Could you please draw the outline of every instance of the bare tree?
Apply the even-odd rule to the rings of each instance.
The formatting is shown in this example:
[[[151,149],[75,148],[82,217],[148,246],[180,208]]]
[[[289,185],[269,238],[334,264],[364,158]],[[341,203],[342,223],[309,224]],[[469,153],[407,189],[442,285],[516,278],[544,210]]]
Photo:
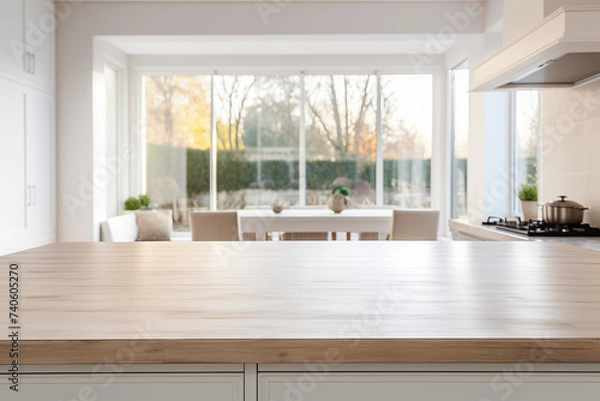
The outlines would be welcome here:
[[[418,129],[406,125],[405,121],[401,120],[393,127],[389,127],[383,132],[387,132],[384,150],[384,158],[391,159],[402,159],[425,158],[427,152],[426,145],[423,141],[421,133]]]
[[[225,135],[222,134],[218,136],[219,141],[224,149],[235,150],[240,150],[242,146],[240,127],[246,103],[249,97],[252,88],[256,82],[256,77],[237,76],[228,76],[220,77],[221,88],[217,93],[222,104],[225,105],[227,126],[225,127],[226,131]]]
[[[375,101],[376,91],[374,87],[375,76],[369,75],[365,77],[357,77],[347,76],[339,77],[315,78],[315,82],[309,85],[307,100],[310,113],[313,119],[312,125],[309,129],[313,136],[320,136],[325,144],[338,157],[354,157],[358,156],[374,159],[376,150],[377,134],[374,124],[374,116],[377,111]],[[396,109],[396,102],[392,101],[393,93],[383,91],[382,96],[383,129],[382,136],[384,147],[384,157],[393,159],[404,158],[419,158],[426,157],[427,151],[427,145],[419,129],[408,125],[405,121],[391,118],[399,113]]]
[[[345,76],[338,78],[330,75],[327,79],[318,78],[315,85],[309,88],[309,93],[307,97],[307,105],[313,117],[313,128],[321,132],[327,144],[334,153],[340,156],[355,156],[359,154],[365,139],[369,133],[368,113],[374,111],[375,92],[373,88],[374,77],[370,74],[365,77],[355,77]]]
[[[153,131],[155,142],[162,143],[174,144],[175,138],[173,108],[173,99],[179,88],[176,84],[173,76],[150,76],[149,79],[152,85],[147,85],[147,104],[151,107],[147,107],[148,116],[147,129]]]
[[[209,103],[207,93],[207,81],[204,77],[188,76],[148,76],[145,82],[146,118],[146,127],[147,139],[149,143],[205,148],[209,145],[210,119]]]

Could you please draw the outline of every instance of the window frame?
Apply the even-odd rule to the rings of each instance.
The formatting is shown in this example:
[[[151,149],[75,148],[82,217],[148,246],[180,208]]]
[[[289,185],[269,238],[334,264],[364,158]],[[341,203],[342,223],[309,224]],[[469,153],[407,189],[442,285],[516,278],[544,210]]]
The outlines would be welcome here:
[[[519,185],[519,173],[517,156],[518,156],[517,148],[518,144],[517,133],[517,95],[519,91],[538,91],[538,116],[540,112],[541,95],[540,90],[530,89],[512,90],[510,96],[510,155],[510,181],[511,201],[510,210],[513,215],[522,215],[520,199],[518,197]],[[537,151],[536,157],[538,162],[537,174],[539,179],[540,168],[539,170],[539,155],[541,143],[540,138],[538,138]],[[538,195],[539,193],[539,185],[538,187]]]
[[[454,191],[456,182],[455,173],[457,167],[455,147],[456,132],[455,109],[456,111],[455,98],[456,89],[455,86],[454,72],[458,70],[469,70],[469,61],[467,57],[448,70],[448,80],[449,94],[448,98],[449,126],[449,137],[448,148],[450,169],[450,173],[448,178],[449,190],[449,216],[453,219],[460,218],[461,216],[455,214],[455,208],[456,204]],[[465,192],[465,198],[468,198],[468,186]],[[468,166],[467,168],[467,175],[468,173]]]
[[[447,151],[444,126],[446,105],[445,98],[446,79],[444,73],[446,69],[438,63],[417,70],[409,63],[402,63],[390,68],[378,68],[367,66],[358,68],[341,65],[337,68],[310,68],[292,67],[257,69],[256,67],[216,68],[198,66],[162,65],[164,58],[158,56],[154,57],[135,56],[130,59],[129,75],[130,101],[132,106],[130,110],[130,127],[132,150],[130,182],[130,193],[145,193],[146,188],[145,165],[145,130],[143,125],[144,107],[142,79],[143,75],[206,75],[210,76],[231,74],[272,76],[283,75],[297,75],[300,79],[302,92],[306,92],[303,83],[304,77],[315,75],[341,75],[368,74],[377,76],[377,101],[380,101],[380,79],[382,75],[415,74],[426,74],[432,76],[432,141],[431,164],[431,208],[440,209],[442,215],[448,215],[448,205],[447,198],[444,155]],[[383,171],[383,158],[379,155],[384,152],[377,148],[375,187],[375,205],[380,206],[384,204]],[[302,124],[300,124],[300,156],[299,169],[306,163],[306,150],[301,147],[305,144],[306,134]],[[300,169],[300,183],[305,185],[299,188],[300,206],[305,205],[306,199],[306,182]],[[211,161],[211,182],[216,188],[216,173],[213,169],[216,165],[216,159]],[[217,210],[216,199],[217,193],[211,190],[211,203],[210,210]],[[300,114],[306,119],[306,109],[303,101]],[[380,138],[382,130],[378,130],[378,147],[382,144]],[[378,128],[382,125],[379,111],[377,117]],[[445,226],[441,225],[440,232],[445,232]],[[210,125],[214,125],[214,117]]]
[[[103,58],[103,69],[108,68],[116,72],[115,92],[115,124],[117,131],[115,134],[116,148],[117,154],[115,155],[117,164],[115,178],[116,193],[118,201],[118,206],[121,206],[125,199],[130,188],[131,176],[131,164],[124,159],[128,154],[127,146],[130,146],[131,140],[128,136],[128,66],[110,55],[106,53]],[[117,216],[124,213],[122,207],[117,207]],[[105,114],[108,111],[104,110]]]

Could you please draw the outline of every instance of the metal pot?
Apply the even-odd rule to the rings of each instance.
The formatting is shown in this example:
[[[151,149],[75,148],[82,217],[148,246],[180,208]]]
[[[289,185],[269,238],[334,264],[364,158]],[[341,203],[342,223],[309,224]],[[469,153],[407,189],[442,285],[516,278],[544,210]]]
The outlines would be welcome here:
[[[559,196],[557,200],[548,202],[542,205],[542,216],[544,223],[552,224],[573,225],[581,224],[583,220],[584,211],[589,209],[589,207],[585,207],[578,203],[570,200],[566,200],[567,196]]]

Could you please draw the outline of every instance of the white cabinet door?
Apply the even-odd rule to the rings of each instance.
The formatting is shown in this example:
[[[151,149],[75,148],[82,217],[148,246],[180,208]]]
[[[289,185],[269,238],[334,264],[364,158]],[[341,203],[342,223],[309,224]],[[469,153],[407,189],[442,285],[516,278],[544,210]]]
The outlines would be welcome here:
[[[24,118],[25,102],[25,92],[16,85],[0,80],[0,210],[0,254],[6,242],[14,239],[14,235],[22,233],[26,227],[26,211],[27,197],[25,163],[26,165],[26,150]]]
[[[0,28],[0,70],[6,73],[24,75],[24,40],[23,13],[24,11],[23,0],[0,0],[0,15],[1,19]]]
[[[54,232],[55,228],[55,164],[54,160],[55,148],[54,110],[52,96],[30,90],[27,94],[26,110],[27,176],[27,185],[32,196],[28,203],[27,228],[32,234]],[[36,243],[31,246],[41,245]]]
[[[259,374],[259,401],[287,400],[324,401],[340,400],[349,401],[434,401],[438,400],[451,401],[463,401],[467,400],[486,401],[496,400],[539,401],[596,400],[600,391],[600,374],[576,373],[526,373],[510,375],[501,372],[497,373],[466,374],[462,373],[332,373],[326,374],[310,372],[303,374],[267,373]]]
[[[31,67],[29,71],[34,81],[38,83],[49,87],[53,87],[53,67],[54,63],[53,56],[54,36],[56,28],[56,22],[54,16],[54,7],[53,2],[45,0],[25,0],[25,41],[27,45],[26,49],[30,54]]]
[[[243,401],[243,374],[127,374],[110,375],[89,374],[71,375],[67,374],[45,375],[20,375],[19,392],[13,394],[15,399],[30,400],[66,400],[152,401]],[[0,389],[0,399],[10,399],[11,392],[6,384]]]

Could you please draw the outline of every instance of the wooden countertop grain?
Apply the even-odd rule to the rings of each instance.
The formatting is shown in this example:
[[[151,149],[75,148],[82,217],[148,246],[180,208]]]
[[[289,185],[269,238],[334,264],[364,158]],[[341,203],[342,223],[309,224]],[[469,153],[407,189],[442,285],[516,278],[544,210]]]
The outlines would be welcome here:
[[[66,243],[49,245],[0,258],[0,308],[4,309],[4,326],[9,328],[8,264],[18,263],[21,364],[89,364],[122,357],[133,363],[297,363],[324,361],[330,358],[347,363],[472,362],[543,362],[600,363],[600,252],[559,244],[523,242],[373,242],[107,243]],[[0,352],[0,364],[11,363],[7,352]],[[10,340],[0,340],[0,349],[9,350]]]

